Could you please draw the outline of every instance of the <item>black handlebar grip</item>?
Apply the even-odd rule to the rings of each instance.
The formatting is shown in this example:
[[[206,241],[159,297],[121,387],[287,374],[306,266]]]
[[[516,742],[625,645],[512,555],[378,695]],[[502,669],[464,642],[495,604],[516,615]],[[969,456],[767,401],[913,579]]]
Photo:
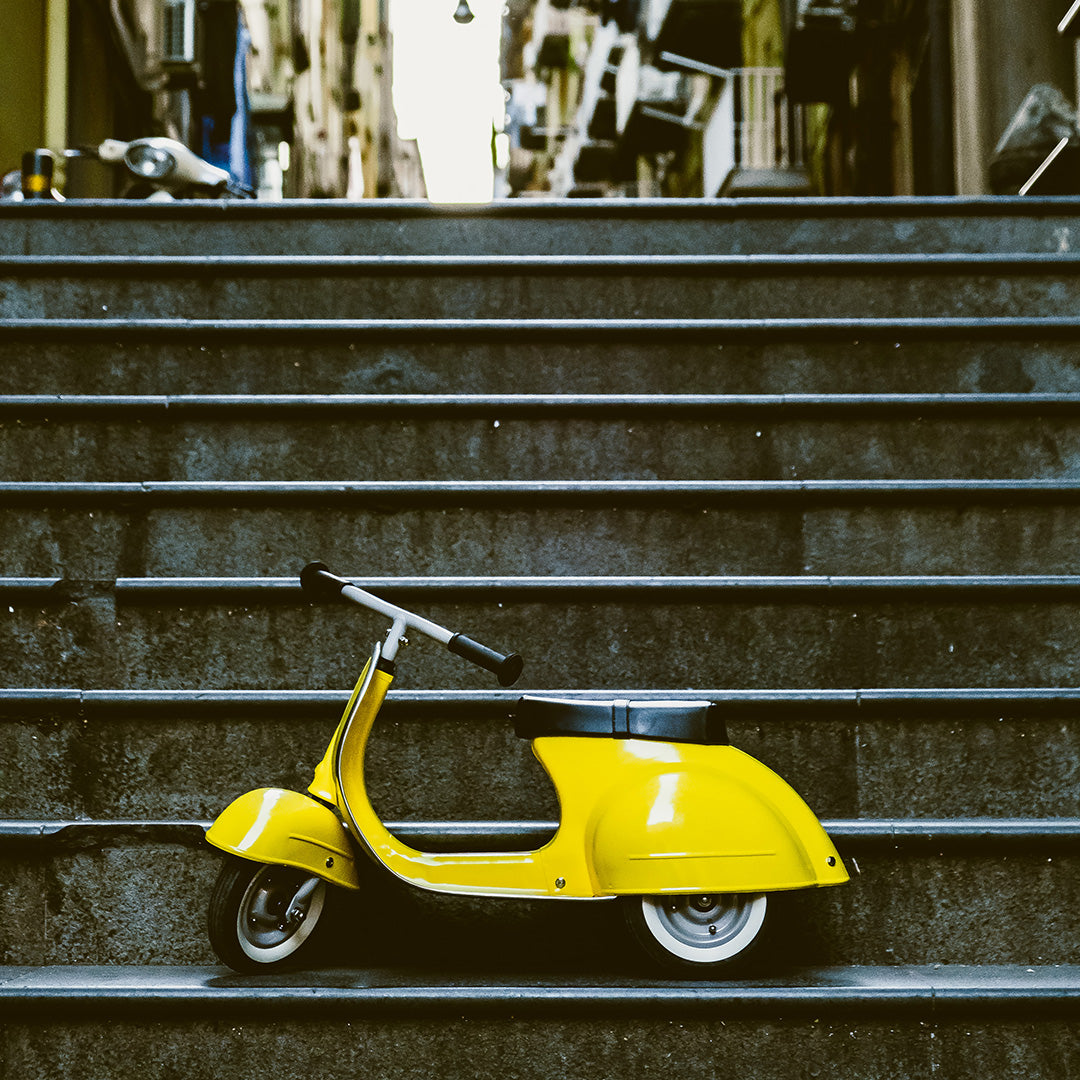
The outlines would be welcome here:
[[[304,567],[300,574],[300,583],[303,591],[313,599],[328,600],[338,599],[342,589],[349,583],[341,579],[335,579],[333,575],[327,577],[323,574],[332,574],[324,564],[316,562]]]
[[[494,673],[501,686],[508,687],[514,684],[522,673],[524,661],[518,653],[502,654],[489,648],[461,633],[454,635],[448,643],[449,650],[455,654]]]

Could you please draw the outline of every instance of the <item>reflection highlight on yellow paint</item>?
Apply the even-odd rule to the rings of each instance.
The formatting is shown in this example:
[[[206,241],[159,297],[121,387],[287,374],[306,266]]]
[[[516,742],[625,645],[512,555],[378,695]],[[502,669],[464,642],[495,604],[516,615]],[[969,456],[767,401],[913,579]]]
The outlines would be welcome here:
[[[676,811],[675,803],[679,785],[679,777],[673,774],[669,774],[657,778],[657,793],[649,812],[646,824],[649,828],[674,823]]]

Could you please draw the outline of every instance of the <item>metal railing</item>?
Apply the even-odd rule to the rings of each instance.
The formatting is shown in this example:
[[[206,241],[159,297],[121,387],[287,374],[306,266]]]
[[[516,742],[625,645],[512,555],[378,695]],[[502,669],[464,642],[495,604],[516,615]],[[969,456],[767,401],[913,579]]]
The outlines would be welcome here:
[[[805,142],[802,105],[788,101],[784,92],[784,68],[752,67],[734,70],[736,121],[736,153],[738,166],[747,169],[763,169],[798,167],[804,164]]]
[[[705,195],[715,195],[731,172],[799,169],[805,165],[806,136],[803,106],[788,100],[784,91],[784,69],[780,67],[746,67],[729,71],[713,113],[706,127],[705,140],[706,175]]]

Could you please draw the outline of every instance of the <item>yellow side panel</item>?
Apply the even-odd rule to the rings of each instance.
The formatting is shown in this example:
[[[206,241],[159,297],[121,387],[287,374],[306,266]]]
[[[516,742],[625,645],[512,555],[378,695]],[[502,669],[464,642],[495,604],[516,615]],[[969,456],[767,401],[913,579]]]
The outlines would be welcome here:
[[[814,814],[789,785],[764,765],[733,747],[630,740],[551,739],[537,740],[537,751],[554,776],[563,806],[565,829],[567,813],[582,832],[586,850],[590,853],[595,891],[600,894],[716,892],[757,892],[839,884],[849,879],[841,859]]]
[[[236,799],[216,820],[206,834],[206,839],[215,846],[254,862],[290,866],[307,871],[337,885],[352,889],[360,888],[351,842],[342,823],[331,810],[308,796],[284,789],[264,788],[249,792]]]

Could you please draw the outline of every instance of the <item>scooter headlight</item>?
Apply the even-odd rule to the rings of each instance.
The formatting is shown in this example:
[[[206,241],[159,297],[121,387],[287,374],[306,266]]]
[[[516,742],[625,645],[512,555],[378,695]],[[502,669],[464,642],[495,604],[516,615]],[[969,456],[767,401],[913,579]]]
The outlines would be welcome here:
[[[129,169],[137,175],[153,180],[163,179],[172,173],[177,167],[177,161],[173,154],[162,147],[144,143],[138,143],[130,146],[125,154],[125,161]]]

